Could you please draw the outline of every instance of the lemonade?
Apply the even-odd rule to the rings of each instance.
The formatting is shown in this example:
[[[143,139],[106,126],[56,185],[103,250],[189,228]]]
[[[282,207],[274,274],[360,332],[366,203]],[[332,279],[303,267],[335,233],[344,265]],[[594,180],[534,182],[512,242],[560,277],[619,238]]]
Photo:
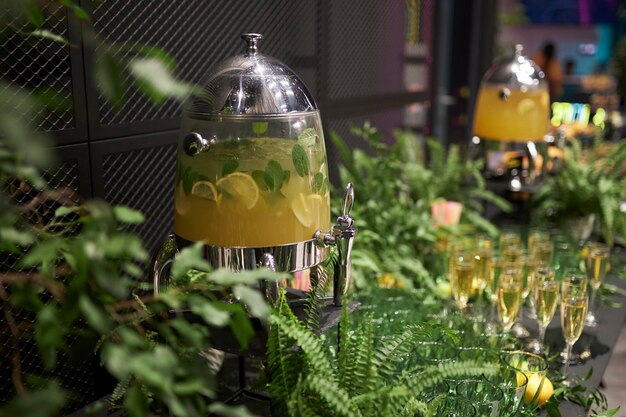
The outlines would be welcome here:
[[[499,139],[515,141],[541,140],[548,131],[549,114],[549,91],[539,89],[525,91],[510,89],[510,94],[506,100],[499,98],[505,85],[484,85],[480,90],[476,106],[476,112],[474,128],[474,134],[485,139]]]
[[[317,230],[326,231],[330,229],[330,202],[327,161],[321,130],[307,128],[293,139],[261,136],[246,138],[232,138],[212,144],[210,150],[192,157],[179,151],[175,196],[175,232],[179,237],[191,241],[200,241],[213,246],[230,247],[265,247],[282,245],[311,240]]]

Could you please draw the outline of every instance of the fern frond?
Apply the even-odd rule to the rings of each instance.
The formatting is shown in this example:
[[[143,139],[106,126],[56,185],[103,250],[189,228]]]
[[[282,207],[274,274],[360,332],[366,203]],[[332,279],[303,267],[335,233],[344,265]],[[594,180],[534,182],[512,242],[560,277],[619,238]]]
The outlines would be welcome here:
[[[398,372],[397,363],[401,360],[413,350],[416,340],[429,333],[421,327],[414,325],[406,329],[401,333],[392,337],[376,350],[373,364],[378,370],[380,377],[384,380],[389,380]]]
[[[331,280],[329,276],[329,269],[331,271],[335,264],[322,264],[311,269],[311,274],[315,276],[315,280],[311,279],[311,289],[306,298],[306,303],[304,309],[306,320],[306,324],[308,328],[316,332],[320,329],[320,314],[324,297],[330,284],[329,284]]]
[[[325,416],[348,417],[360,417],[362,413],[352,403],[350,397],[343,387],[334,381],[315,373],[309,373],[304,380],[304,389],[309,393],[311,393],[324,402],[327,407]]]
[[[271,382],[269,386],[269,392],[273,400],[273,407],[278,415],[287,415],[287,408],[288,400],[292,392],[293,387],[297,385],[299,374],[293,370],[302,370],[303,361],[300,352],[294,350],[294,338],[288,335],[280,325],[271,325],[267,345],[267,357],[268,361],[267,368]],[[274,321],[298,323],[287,303],[284,291],[281,291],[273,314],[270,318],[270,322]]]
[[[476,188],[470,190],[469,195],[472,198],[480,199],[480,200],[494,204],[496,206],[505,212],[509,212],[513,209],[511,203],[507,200],[499,196],[488,190]]]
[[[482,376],[494,376],[498,370],[498,366],[495,364],[483,363],[471,360],[448,363],[442,363],[424,368],[418,371],[402,374],[401,383],[405,383],[412,391],[416,395],[431,387],[448,379],[458,379],[459,377]]]
[[[270,322],[273,328],[276,328],[278,332],[285,335],[296,343],[304,355],[306,361],[309,368],[314,370],[316,374],[323,378],[333,381],[336,379],[330,362],[324,351],[321,341],[314,333],[304,327],[299,321],[287,318],[283,316],[274,314],[270,318]],[[293,367],[291,371],[293,374]]]
[[[465,208],[462,213],[462,217],[468,222],[472,224],[478,228],[483,230],[493,237],[497,236],[499,232],[498,228],[485,218],[478,213],[469,209],[465,210]]]

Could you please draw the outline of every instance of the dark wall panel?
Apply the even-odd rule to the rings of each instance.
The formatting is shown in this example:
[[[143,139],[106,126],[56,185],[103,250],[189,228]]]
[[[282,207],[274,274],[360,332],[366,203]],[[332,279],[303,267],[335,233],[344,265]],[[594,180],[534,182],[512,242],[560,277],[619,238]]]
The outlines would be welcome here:
[[[58,144],[76,143],[86,139],[86,116],[84,100],[84,86],[82,74],[82,58],[80,46],[80,31],[73,19],[69,18],[65,9],[52,1],[44,9],[44,22],[41,30],[58,35],[70,42],[61,43],[48,38],[31,35],[32,27],[24,21],[9,15],[9,9],[3,7],[0,11],[0,23],[8,22],[0,27],[0,86],[1,92],[21,113],[30,117],[35,128],[53,133]],[[15,92],[26,92],[35,91],[39,96],[46,97],[61,105],[42,109],[34,108],[32,100],[18,98]]]
[[[172,231],[174,208],[173,202],[176,161],[176,151],[175,142],[177,138],[176,132],[170,132],[141,136],[132,141],[125,139],[116,139],[90,144],[94,177],[94,195],[113,204],[125,205],[141,211],[145,214],[146,220],[143,224],[133,226],[128,229],[137,233],[143,238],[148,250],[153,253],[163,238]]]

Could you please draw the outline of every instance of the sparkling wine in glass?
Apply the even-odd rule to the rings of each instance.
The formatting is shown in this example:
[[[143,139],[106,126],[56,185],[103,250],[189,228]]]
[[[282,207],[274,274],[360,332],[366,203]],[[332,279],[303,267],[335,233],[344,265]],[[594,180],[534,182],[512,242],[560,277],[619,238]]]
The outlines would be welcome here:
[[[472,292],[475,272],[475,261],[471,252],[463,251],[452,255],[451,261],[450,276],[453,296],[457,305],[461,310],[465,310]]]
[[[596,306],[596,298],[597,292],[602,285],[605,279],[609,262],[610,250],[605,244],[597,242],[590,242],[586,244],[587,250],[586,263],[587,277],[591,291],[590,296],[589,306],[586,318],[586,325],[590,327],[596,327],[598,323],[595,312]]]
[[[570,386],[575,385],[575,381],[568,376],[570,362],[570,358],[573,346],[580,337],[583,331],[587,314],[588,300],[586,289],[587,283],[586,277],[575,274],[566,276],[562,284],[561,297],[561,325],[562,331],[566,344],[565,365],[563,371],[565,378],[564,384]]]
[[[498,281],[497,292],[497,310],[498,318],[504,330],[509,331],[515,322],[518,315],[521,303],[522,281],[518,271],[513,269],[507,269],[501,273]]]
[[[559,283],[555,278],[555,274],[554,270],[544,265],[537,267],[534,277],[533,290],[532,291],[538,326],[538,335],[537,339],[532,341],[530,346],[533,352],[538,353],[543,353],[544,349],[545,332],[555,313],[559,298]]]

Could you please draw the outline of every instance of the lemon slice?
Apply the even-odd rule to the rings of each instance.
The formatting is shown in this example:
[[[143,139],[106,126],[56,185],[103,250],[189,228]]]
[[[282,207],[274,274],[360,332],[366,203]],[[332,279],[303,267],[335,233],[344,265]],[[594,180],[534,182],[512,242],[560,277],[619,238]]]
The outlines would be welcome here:
[[[517,111],[519,115],[526,115],[531,112],[535,110],[536,106],[535,102],[531,99],[525,98],[518,103],[517,107]]]
[[[300,193],[299,196],[293,199],[291,205],[293,213],[301,224],[305,227],[311,227],[313,224],[322,206],[323,200],[322,196],[315,194],[305,195]]]
[[[199,181],[194,183],[191,190],[191,194],[208,200],[217,201],[218,199],[218,194],[215,186],[211,182],[207,181]]]
[[[248,209],[252,209],[256,204],[259,198],[259,189],[255,181],[250,175],[240,172],[234,172],[218,180],[216,184],[218,189],[229,197],[233,198]]]

